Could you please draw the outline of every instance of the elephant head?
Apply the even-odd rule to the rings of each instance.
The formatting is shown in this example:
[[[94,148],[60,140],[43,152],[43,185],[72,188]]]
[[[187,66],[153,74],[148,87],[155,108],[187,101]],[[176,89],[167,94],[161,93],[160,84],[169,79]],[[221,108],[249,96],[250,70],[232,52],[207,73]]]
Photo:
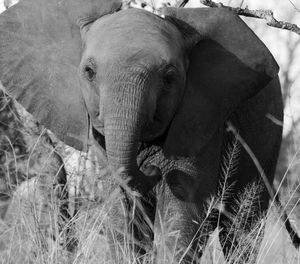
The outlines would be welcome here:
[[[12,95],[43,124],[52,131],[65,143],[79,150],[87,151],[90,125],[105,138],[105,147],[109,163],[115,171],[120,167],[124,168],[123,175],[131,177],[131,186],[142,192],[152,187],[159,178],[159,173],[151,171],[148,176],[138,170],[137,157],[139,141],[148,142],[163,136],[163,147],[165,155],[169,158],[173,157],[197,155],[213,136],[219,127],[236,107],[262,89],[278,73],[278,66],[265,46],[239,18],[230,12],[222,9],[165,9],[165,19],[139,9],[120,10],[121,1],[98,0],[23,0],[2,14],[0,18],[0,78],[7,91]]]

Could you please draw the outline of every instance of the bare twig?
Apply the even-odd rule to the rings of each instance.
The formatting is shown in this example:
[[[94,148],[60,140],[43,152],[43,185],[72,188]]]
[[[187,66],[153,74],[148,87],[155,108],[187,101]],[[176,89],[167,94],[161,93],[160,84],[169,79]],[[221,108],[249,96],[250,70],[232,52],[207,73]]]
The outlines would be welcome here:
[[[288,0],[290,3],[294,8],[297,12],[300,12],[300,9],[290,0]]]
[[[177,1],[176,5],[174,6],[179,7],[183,7],[190,1],[188,0],[180,0],[182,1]]]
[[[209,7],[216,8],[222,7],[230,10],[236,13],[236,14],[248,17],[256,18],[260,19],[264,19],[267,21],[267,25],[273,27],[288,30],[300,35],[300,29],[296,24],[288,23],[290,22],[279,21],[274,18],[274,15],[272,10],[265,10],[261,9],[255,10],[251,10],[246,7],[247,8],[236,8],[224,5],[221,3],[216,3],[210,0],[200,0],[200,2],[204,5]]]

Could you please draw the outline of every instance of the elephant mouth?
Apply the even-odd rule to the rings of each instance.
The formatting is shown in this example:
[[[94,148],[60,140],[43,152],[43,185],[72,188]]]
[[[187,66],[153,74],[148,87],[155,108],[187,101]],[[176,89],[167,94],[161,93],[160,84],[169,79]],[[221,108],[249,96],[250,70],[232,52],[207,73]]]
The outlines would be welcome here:
[[[151,142],[147,142],[143,141],[139,142],[138,146],[137,163],[139,168],[143,167],[152,156],[158,152],[156,147],[161,147],[163,141],[163,137],[160,137],[156,140]],[[93,125],[92,128],[92,135],[96,144],[100,145],[100,147],[106,151],[105,136],[98,130],[98,126],[96,129]]]
[[[105,151],[106,149],[105,138],[103,134],[104,134],[104,126],[102,130],[100,128],[98,131],[98,126],[96,129],[93,125],[92,127],[92,135],[94,139],[96,142],[96,144],[100,145]]]
[[[89,116],[92,127],[92,129],[97,131],[97,133],[101,133],[99,134],[104,135],[104,126],[103,122],[101,122],[98,117],[99,116],[93,117],[91,117],[90,113]]]

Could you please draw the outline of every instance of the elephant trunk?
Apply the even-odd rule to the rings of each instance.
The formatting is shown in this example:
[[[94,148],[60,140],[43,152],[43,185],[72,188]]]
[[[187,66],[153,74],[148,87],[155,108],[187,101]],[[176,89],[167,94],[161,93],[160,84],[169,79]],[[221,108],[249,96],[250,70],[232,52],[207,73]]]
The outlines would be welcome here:
[[[106,108],[104,121],[106,149],[109,164],[112,168],[114,172],[122,167],[122,177],[129,180],[129,186],[141,193],[148,191],[155,185],[159,179],[160,175],[145,176],[138,168],[137,163],[138,146],[141,134],[141,130],[146,118],[145,114],[144,105],[145,96],[143,95],[144,87],[136,85],[132,82],[122,82],[122,84],[114,87],[110,87],[109,95],[105,100]]]

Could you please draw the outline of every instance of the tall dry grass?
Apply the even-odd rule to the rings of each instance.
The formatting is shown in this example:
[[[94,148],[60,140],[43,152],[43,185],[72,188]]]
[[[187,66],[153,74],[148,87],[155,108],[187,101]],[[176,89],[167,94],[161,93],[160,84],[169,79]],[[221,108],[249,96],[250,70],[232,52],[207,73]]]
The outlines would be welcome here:
[[[41,188],[41,180],[37,177],[23,183],[17,189],[13,197],[5,218],[0,223],[0,263],[39,263],[59,264],[70,263],[103,263],[108,264],[114,262],[110,253],[109,236],[120,223],[124,223],[127,216],[122,203],[122,192],[116,187],[120,182],[111,180],[111,175],[106,172],[102,178],[104,182],[109,180],[109,186],[101,189],[101,195],[92,198],[82,195],[69,201],[77,204],[69,204],[74,216],[67,220],[61,217],[59,207],[61,203],[57,198],[57,189],[53,188],[54,182],[49,182]],[[252,184],[237,198],[236,215],[232,222],[230,240],[238,235],[240,243],[234,249],[228,262],[236,264],[245,262],[245,253],[249,263],[300,263],[300,253],[293,246],[281,219],[279,210],[272,201],[266,217],[261,217],[250,223],[246,221],[255,211],[255,207],[261,188],[259,184]],[[158,263],[167,263],[175,257],[176,252],[170,250],[162,243],[148,249],[147,254],[138,262],[138,256],[132,249],[133,238],[132,234],[127,232],[127,226],[123,224],[123,229],[118,231],[122,238],[114,240],[118,249],[117,259],[119,263],[155,263],[156,252],[155,247],[166,248],[162,250],[168,255]],[[239,149],[237,142],[233,142],[224,155],[224,160],[222,168],[223,179],[220,184],[219,191],[208,206],[207,217],[199,226],[199,231],[213,209],[223,210],[222,206],[230,196],[229,176],[234,173]],[[210,236],[200,263],[225,263],[218,236],[219,230],[215,230]],[[299,207],[293,198],[300,187],[296,185],[282,200],[292,223],[299,229]],[[66,250],[67,244],[75,241],[78,249],[72,254]],[[134,192],[131,198],[133,203],[139,208]],[[165,236],[174,235],[166,227],[164,231]],[[45,206],[45,191],[47,195],[47,206]],[[140,218],[146,218],[142,210]],[[169,219],[169,224],[176,219],[174,215],[174,219]],[[257,247],[262,239],[261,247]],[[115,207],[119,210],[116,214]]]

